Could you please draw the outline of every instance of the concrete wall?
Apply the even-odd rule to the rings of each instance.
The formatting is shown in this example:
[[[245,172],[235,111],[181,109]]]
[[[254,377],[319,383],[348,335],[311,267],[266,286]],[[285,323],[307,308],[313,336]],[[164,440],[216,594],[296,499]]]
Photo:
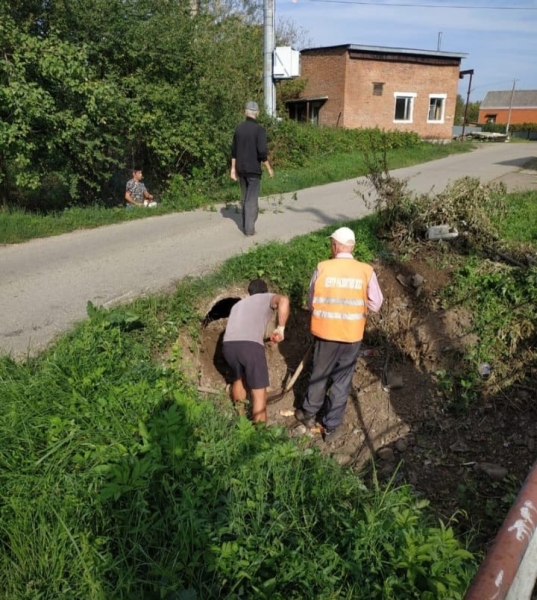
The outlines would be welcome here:
[[[346,48],[333,48],[311,51],[301,56],[302,78],[308,79],[302,97],[328,96],[328,100],[320,110],[319,123],[323,125],[337,125],[351,128],[378,127],[385,129],[417,132],[424,139],[451,140],[459,78],[459,64],[438,64],[416,63],[411,60],[393,60],[353,58]],[[395,122],[395,92],[413,94],[414,102],[412,122]],[[430,94],[446,95],[443,122],[428,123]],[[381,97],[373,94],[373,83],[384,83]]]

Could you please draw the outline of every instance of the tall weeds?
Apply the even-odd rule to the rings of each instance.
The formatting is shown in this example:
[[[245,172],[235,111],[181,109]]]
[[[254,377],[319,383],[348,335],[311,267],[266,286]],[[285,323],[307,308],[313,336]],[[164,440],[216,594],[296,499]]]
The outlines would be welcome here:
[[[294,442],[278,427],[257,428],[225,407],[201,399],[176,370],[153,360],[155,350],[173,343],[179,326],[195,322],[200,297],[214,284],[264,268],[267,279],[281,277],[281,289],[289,289],[294,278],[304,279],[302,271],[285,278],[285,254],[296,252],[309,256],[306,262],[327,251],[326,236],[320,234],[312,241],[298,240],[294,249],[272,246],[243,262],[238,258],[213,280],[186,285],[174,296],[139,300],[129,307],[107,311],[88,305],[89,319],[42,356],[20,365],[7,358],[0,361],[0,390],[2,399],[0,467],[0,598],[184,598],[299,598],[460,598],[474,569],[473,557],[456,541],[450,528],[432,523],[424,501],[417,500],[407,487],[366,487],[355,474],[343,470],[329,459]]]

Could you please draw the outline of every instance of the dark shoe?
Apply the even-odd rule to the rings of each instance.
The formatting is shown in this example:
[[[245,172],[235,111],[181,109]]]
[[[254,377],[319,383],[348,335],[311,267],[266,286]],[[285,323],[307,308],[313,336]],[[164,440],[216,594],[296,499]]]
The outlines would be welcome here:
[[[250,237],[255,235],[256,233],[255,229],[253,232],[249,233],[245,232],[245,236]]]
[[[325,443],[329,443],[331,444],[343,438],[346,432],[342,426],[334,428],[328,429],[324,428],[324,439]]]
[[[314,427],[315,423],[315,419],[316,415],[310,413],[300,408],[295,410],[295,418],[308,428]]]

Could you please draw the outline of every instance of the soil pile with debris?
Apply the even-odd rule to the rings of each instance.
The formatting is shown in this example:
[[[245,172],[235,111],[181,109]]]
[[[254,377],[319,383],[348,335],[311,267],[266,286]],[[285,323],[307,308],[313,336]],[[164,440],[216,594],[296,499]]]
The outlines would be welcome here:
[[[456,373],[462,352],[478,343],[471,330],[472,316],[461,309],[445,310],[438,299],[439,291],[449,282],[453,266],[438,270],[428,247],[405,263],[374,263],[385,298],[381,314],[370,316],[343,424],[345,435],[332,444],[325,443],[316,430],[308,431],[293,417],[293,409],[301,405],[312,367],[309,360],[290,392],[268,407],[268,421],[288,428],[290,436],[296,437],[330,455],[340,464],[353,468],[367,479],[375,473],[382,481],[409,482],[417,493],[428,499],[439,516],[445,521],[457,514],[459,532],[480,525],[479,546],[492,539],[534,461],[537,430],[535,387],[514,388],[512,397],[483,400],[461,415],[448,408],[440,384],[439,373]],[[206,323],[197,345],[182,337],[183,366],[190,364],[192,376],[201,390],[220,391],[221,396],[211,395],[217,401],[228,402],[225,389],[230,373],[221,351],[226,318]],[[272,390],[285,386],[305,355],[311,342],[308,311],[294,308],[286,328],[286,339],[282,344],[266,347]],[[223,289],[206,310],[223,298],[246,296],[246,289]]]

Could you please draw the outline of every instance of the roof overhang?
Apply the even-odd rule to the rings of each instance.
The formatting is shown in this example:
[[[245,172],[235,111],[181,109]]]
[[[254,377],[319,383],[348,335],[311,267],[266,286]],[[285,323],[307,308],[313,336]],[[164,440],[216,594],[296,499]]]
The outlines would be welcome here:
[[[328,46],[307,48],[302,50],[301,53],[306,53],[316,51],[335,49],[345,49],[349,51],[372,53],[392,53],[408,55],[412,55],[460,59],[467,58],[468,53],[438,51],[432,50],[417,49],[377,46],[351,44],[345,44],[343,45]]]
[[[328,96],[316,96],[314,97],[300,98],[287,100],[286,99],[285,104],[296,103],[304,103],[318,101],[326,101],[328,98]]]

